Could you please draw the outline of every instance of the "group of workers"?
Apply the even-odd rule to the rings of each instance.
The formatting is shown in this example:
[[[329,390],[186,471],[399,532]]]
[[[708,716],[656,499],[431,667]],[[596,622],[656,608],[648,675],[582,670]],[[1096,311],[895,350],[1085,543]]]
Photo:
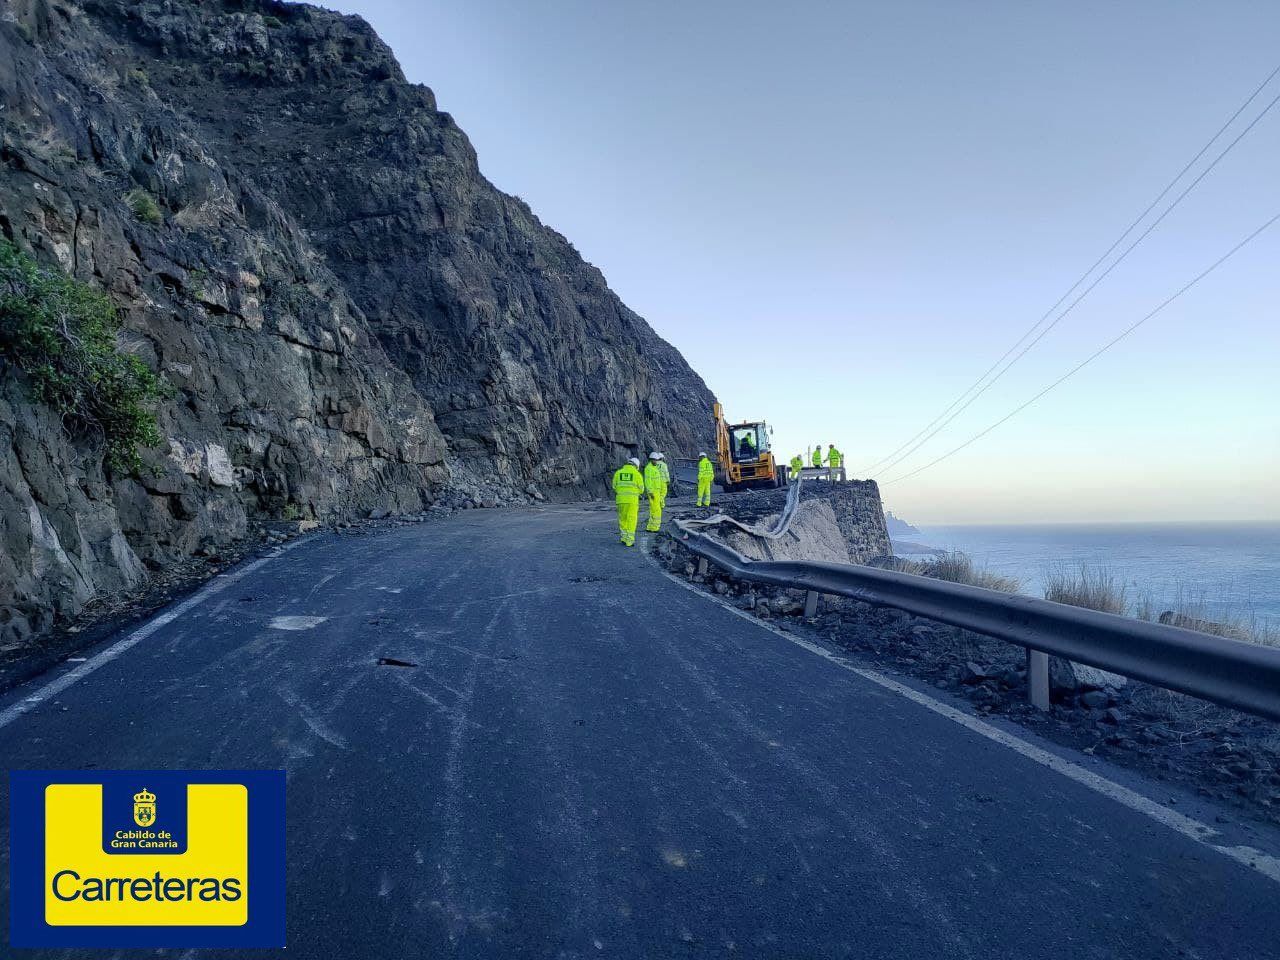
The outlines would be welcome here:
[[[834,444],[829,444],[826,460],[826,467],[831,470],[837,470],[841,468],[843,463],[843,455]],[[824,466],[822,450],[822,446],[818,443],[811,452],[811,467],[820,469]],[[792,475],[797,476],[805,467],[804,459],[799,453],[791,458],[789,466]]]
[[[614,473],[612,484],[615,495],[621,543],[627,546],[634,546],[640,496],[647,494],[649,502],[649,513],[646,530],[653,533],[660,529],[662,513],[670,481],[669,468],[662,453],[655,451],[650,453],[648,462],[642,472],[639,458],[632,457]]]
[[[621,543],[626,546],[634,546],[641,496],[647,496],[649,505],[646,532],[660,531],[663,510],[670,485],[670,470],[663,453],[653,450],[642,470],[640,458],[632,457],[615,472],[612,479]],[[715,465],[705,451],[700,454],[697,471],[696,506],[710,506]],[[843,455],[834,444],[829,444],[825,460],[826,469],[833,471],[842,469]],[[823,469],[824,461],[821,445],[815,445],[810,456],[812,468]],[[804,458],[797,453],[790,461],[791,475],[798,476],[805,467]]]
[[[670,470],[663,453],[653,450],[642,472],[639,458],[630,458],[613,475],[612,483],[617,511],[620,541],[625,547],[634,545],[641,496],[647,496],[649,505],[646,532],[660,531],[662,514],[670,484]],[[703,451],[700,455],[697,472],[697,506],[709,506],[714,472],[714,466],[707,453]]]

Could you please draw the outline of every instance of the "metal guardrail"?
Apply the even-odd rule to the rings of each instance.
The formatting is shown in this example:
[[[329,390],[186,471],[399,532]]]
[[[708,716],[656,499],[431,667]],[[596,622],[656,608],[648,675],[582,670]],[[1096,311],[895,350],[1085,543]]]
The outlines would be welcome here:
[[[785,505],[773,527],[768,528],[758,525],[748,525],[721,512],[706,518],[691,518],[676,522],[687,525],[681,529],[696,527],[708,527],[723,524],[733,526],[746,533],[758,538],[769,539],[777,539],[784,535],[788,530],[798,505],[802,481],[798,480],[795,484],[790,485]]]
[[[739,579],[808,591],[805,615],[813,615],[818,594],[831,594],[901,610],[1023,646],[1029,650],[1029,683],[1032,702],[1044,709],[1048,706],[1047,655],[1051,654],[1274,720],[1280,720],[1280,649],[1028,597],[879,568],[821,562],[751,560],[678,518],[675,522],[685,547]]]
[[[847,482],[846,468],[842,466],[834,468],[828,467],[816,467],[808,466],[803,468],[799,474],[791,473],[789,476],[812,479],[823,479],[834,482]]]
[[[669,459],[671,475],[673,481],[688,483],[696,486],[697,479],[698,459],[673,457]]]

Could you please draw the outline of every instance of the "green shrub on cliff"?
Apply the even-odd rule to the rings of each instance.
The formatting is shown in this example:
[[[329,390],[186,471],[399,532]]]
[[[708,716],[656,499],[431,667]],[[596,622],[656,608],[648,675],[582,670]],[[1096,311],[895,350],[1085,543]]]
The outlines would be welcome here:
[[[159,225],[163,220],[163,215],[158,204],[151,194],[141,188],[136,188],[125,195],[125,199],[137,219],[151,225]]]
[[[69,426],[100,435],[106,446],[108,464],[114,471],[136,471],[141,465],[139,449],[162,441],[153,408],[168,392],[168,386],[137,357],[117,350],[116,335],[121,323],[111,302],[100,292],[53,269],[42,268],[8,241],[0,241],[0,354],[25,372],[35,398],[61,414]]]

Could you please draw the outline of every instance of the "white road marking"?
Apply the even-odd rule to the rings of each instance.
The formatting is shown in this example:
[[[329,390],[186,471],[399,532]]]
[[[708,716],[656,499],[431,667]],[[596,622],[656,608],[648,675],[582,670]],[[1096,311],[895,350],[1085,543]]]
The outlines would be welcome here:
[[[312,629],[329,619],[322,616],[292,615],[274,617],[269,621],[268,626],[273,629],[292,631],[299,631]]]
[[[25,700],[11,705],[0,712],[0,728],[6,726],[33,709],[36,704],[57,695],[77,682],[118,657],[162,628],[256,570],[300,544],[300,540],[278,548],[271,553],[230,573],[220,575],[186,600],[168,609],[124,638],[37,690]]]
[[[650,556],[662,574],[685,589],[790,642],[954,722],[1102,795],[1111,799],[1280,884],[1280,859],[1248,846],[1229,846],[1213,842],[1219,831],[1130,789],[919,691],[873,670],[857,666],[818,645],[764,622],[669,572]]]

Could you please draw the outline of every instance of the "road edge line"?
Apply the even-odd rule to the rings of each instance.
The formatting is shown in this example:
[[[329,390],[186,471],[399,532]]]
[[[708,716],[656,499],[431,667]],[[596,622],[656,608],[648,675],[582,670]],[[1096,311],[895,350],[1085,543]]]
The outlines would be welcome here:
[[[0,713],[0,730],[113,660],[157,631],[271,561],[283,555],[305,541],[297,539],[291,543],[280,546],[268,554],[230,572],[218,575],[190,597],[166,609],[142,626],[69,671],[31,692],[24,693],[21,686],[11,692],[19,698]]]
[[[664,568],[650,552],[648,557],[662,575],[694,594],[842,668],[903,697],[1083,786],[1153,820],[1211,850],[1280,884],[1280,859],[1248,846],[1228,846],[1212,842],[1211,837],[1221,836],[1219,831],[1081,766],[874,670],[854,665],[820,646],[765,622],[684,580]]]

